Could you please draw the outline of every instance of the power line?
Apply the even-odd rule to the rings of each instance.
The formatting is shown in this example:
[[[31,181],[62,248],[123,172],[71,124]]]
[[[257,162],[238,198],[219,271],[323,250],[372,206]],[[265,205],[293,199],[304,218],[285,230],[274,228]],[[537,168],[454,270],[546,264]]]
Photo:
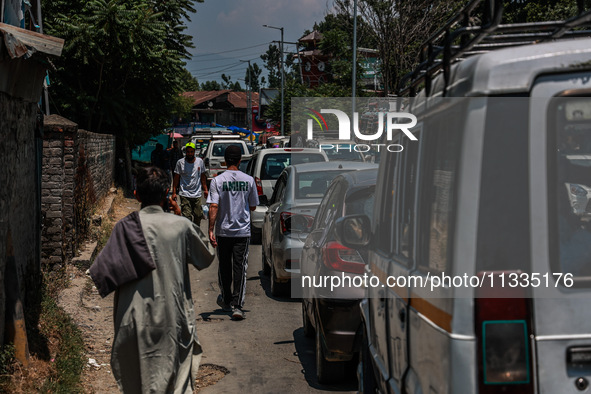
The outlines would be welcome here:
[[[228,50],[212,53],[205,54],[199,55],[193,55],[192,58],[209,56],[214,55],[231,52],[241,51],[242,50],[254,48],[267,45],[271,42],[266,42],[264,43],[248,47],[240,48],[236,49]]]
[[[217,69],[218,71],[222,71],[224,70],[219,70],[220,67],[225,67],[222,65],[217,65],[219,66],[208,67],[206,68],[192,69],[188,71],[198,73],[200,72],[209,70],[213,69]],[[241,62],[234,62],[229,65],[229,67],[233,67],[231,66],[236,65],[241,64]],[[253,61],[257,59],[258,58],[252,58],[247,60]]]
[[[260,52],[252,52],[254,53],[243,54],[239,56],[226,57],[215,59],[195,60],[191,60],[188,62],[193,63],[202,63],[211,62],[222,61],[230,59],[239,59],[245,57],[259,55],[262,53]]]
[[[225,71],[238,67],[243,65],[239,63],[240,64],[233,65],[226,68],[220,69],[216,71],[209,73],[201,75],[196,76],[197,79],[202,78],[210,75],[217,74],[220,72]]]

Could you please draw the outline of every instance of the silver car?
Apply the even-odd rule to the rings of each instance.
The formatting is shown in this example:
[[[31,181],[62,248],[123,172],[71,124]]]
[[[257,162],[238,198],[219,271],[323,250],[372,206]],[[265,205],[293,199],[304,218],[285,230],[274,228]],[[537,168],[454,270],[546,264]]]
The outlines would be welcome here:
[[[290,279],[300,274],[300,266],[299,257],[306,238],[313,224],[316,211],[331,181],[339,174],[348,171],[377,168],[375,164],[352,162],[322,162],[318,163],[300,164],[287,167],[281,174],[276,184],[264,219],[262,233],[262,266],[264,274],[271,274],[271,293],[276,296],[288,294]]]
[[[265,149],[255,152],[245,172],[254,178],[259,196],[260,204],[255,210],[251,212],[251,232],[255,243],[260,238],[265,214],[267,210],[265,199],[268,201],[272,196],[274,186],[282,171],[290,165],[295,164],[322,162],[328,161],[327,155],[323,152],[317,149],[287,148],[275,148],[273,149]]]

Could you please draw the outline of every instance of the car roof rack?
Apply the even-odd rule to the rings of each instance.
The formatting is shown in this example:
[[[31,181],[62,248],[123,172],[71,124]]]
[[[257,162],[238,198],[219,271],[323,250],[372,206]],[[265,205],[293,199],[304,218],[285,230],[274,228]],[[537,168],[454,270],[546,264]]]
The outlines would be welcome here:
[[[423,85],[427,95],[431,95],[432,79],[443,72],[444,84],[443,94],[445,95],[450,75],[451,65],[468,57],[498,49],[557,40],[591,36],[591,29],[580,30],[581,26],[591,24],[591,11],[585,11],[574,17],[563,21],[558,21],[506,24],[501,24],[503,12],[503,0],[472,0],[450,19],[421,45],[419,63],[413,70],[402,77],[396,91],[396,96],[415,96],[419,88]],[[480,26],[475,26],[471,24],[475,12],[482,1],[484,11],[481,18],[482,22]]]

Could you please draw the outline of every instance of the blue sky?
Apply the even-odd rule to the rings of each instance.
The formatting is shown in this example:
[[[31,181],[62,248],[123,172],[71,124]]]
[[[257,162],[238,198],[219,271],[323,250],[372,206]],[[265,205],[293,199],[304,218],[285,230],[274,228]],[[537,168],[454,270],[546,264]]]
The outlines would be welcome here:
[[[221,81],[221,73],[232,75],[232,81],[243,79],[248,64],[239,62],[240,59],[258,63],[262,69],[263,65],[260,55],[264,53],[273,40],[280,41],[280,31],[263,27],[263,24],[284,28],[284,41],[289,42],[296,42],[306,29],[312,30],[314,23],[322,20],[332,2],[328,0],[250,0],[205,0],[205,3],[196,3],[197,12],[191,16],[191,20],[188,24],[187,33],[193,36],[195,48],[191,50],[194,56],[187,64],[187,69],[201,82],[212,80]],[[285,52],[294,51],[296,46],[286,44]],[[243,87],[245,81],[238,81]]]

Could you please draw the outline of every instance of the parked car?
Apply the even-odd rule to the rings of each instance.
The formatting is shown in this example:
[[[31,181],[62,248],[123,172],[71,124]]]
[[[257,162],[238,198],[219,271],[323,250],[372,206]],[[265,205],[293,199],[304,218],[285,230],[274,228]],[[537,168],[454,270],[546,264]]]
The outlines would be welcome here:
[[[318,278],[333,276],[361,277],[365,269],[366,253],[345,247],[335,239],[335,221],[346,215],[364,214],[371,218],[373,211],[377,169],[366,170],[347,172],[336,177],[331,184],[316,213],[313,226],[304,244],[300,261],[303,290],[302,303],[303,326],[305,335],[310,337],[314,336],[316,341],[316,369],[318,381],[322,383],[330,383],[345,379],[346,364],[357,363],[357,356],[360,349],[362,326],[359,305],[361,300],[365,295],[365,289],[361,287],[341,286],[332,289],[327,286],[313,286],[322,282]]]
[[[262,267],[265,274],[271,274],[271,293],[276,296],[287,294],[291,277],[300,275],[299,259],[304,241],[312,226],[316,210],[330,183],[336,176],[344,172],[377,167],[371,164],[347,162],[318,162],[313,163],[293,165],[286,168],[281,174],[277,182],[266,213],[264,218],[262,234]],[[292,219],[292,215],[298,220],[296,224]]]
[[[232,140],[227,140],[213,140],[209,143],[202,156],[206,170],[207,178],[209,182],[214,177],[224,172],[227,167],[224,156],[225,150],[228,146],[234,145],[240,147],[243,159],[250,157],[248,148],[246,142],[243,140],[236,139]]]
[[[252,241],[257,243],[260,238],[265,214],[267,208],[265,202],[270,200],[275,185],[282,171],[290,165],[308,163],[323,162],[328,160],[326,155],[317,149],[287,148],[273,148],[269,149],[265,149],[255,152],[250,163],[247,167],[246,172],[254,178],[258,193],[260,204],[255,210],[251,212],[251,227]]]
[[[367,215],[348,215],[336,221],[336,239],[346,247],[369,251],[365,274],[379,279],[379,286],[369,286],[367,298],[360,303],[365,336],[358,371],[361,392],[403,393],[566,393],[589,392],[591,348],[591,314],[586,312],[591,294],[590,232],[579,222],[572,230],[563,225],[563,214],[573,214],[565,186],[573,171],[559,150],[563,135],[577,128],[587,143],[591,142],[591,39],[581,39],[514,47],[472,56],[447,68],[443,74],[428,81],[429,91],[421,91],[405,109],[419,119],[411,131],[418,141],[394,134],[393,139],[405,147],[401,153],[383,152],[380,163],[372,221]],[[418,283],[431,283],[441,275],[487,277],[486,286],[444,286],[433,289]],[[387,279],[412,277],[416,279],[405,286],[387,286]],[[519,286],[502,286],[501,278],[519,277]],[[542,276],[542,285],[533,285]]]

